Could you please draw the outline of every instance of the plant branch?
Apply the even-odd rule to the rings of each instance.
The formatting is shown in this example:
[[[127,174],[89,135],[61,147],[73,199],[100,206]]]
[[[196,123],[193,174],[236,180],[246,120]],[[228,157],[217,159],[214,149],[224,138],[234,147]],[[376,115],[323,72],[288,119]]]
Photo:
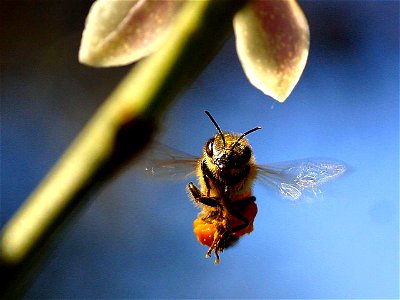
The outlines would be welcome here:
[[[177,18],[172,36],[160,51],[143,60],[132,69],[101,107],[43,181],[31,195],[2,231],[0,242],[0,265],[2,274],[6,274],[6,278],[2,282],[1,297],[15,297],[21,293],[30,273],[45,254],[46,246],[54,235],[60,237],[58,230],[73,213],[78,211],[90,200],[88,196],[94,189],[102,184],[140,153],[150,141],[167,108],[182,90],[196,78],[223,43],[231,31],[231,24],[234,13],[243,5],[245,1],[202,0],[204,1],[188,1]]]

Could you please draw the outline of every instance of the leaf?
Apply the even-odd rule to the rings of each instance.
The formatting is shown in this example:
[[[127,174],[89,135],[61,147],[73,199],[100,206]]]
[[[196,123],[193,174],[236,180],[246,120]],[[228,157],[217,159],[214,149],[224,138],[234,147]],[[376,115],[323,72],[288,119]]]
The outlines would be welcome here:
[[[92,6],[88,15],[80,46],[79,57],[79,61],[84,64],[99,67],[117,66],[129,64],[138,60],[146,56],[159,49],[168,35],[175,16],[184,2],[180,0],[165,0],[161,1],[141,0],[98,0]]]
[[[295,0],[254,0],[250,2],[234,16],[234,26],[236,38],[236,45],[239,58],[246,74],[252,84],[266,94],[281,102],[285,101],[297,83],[305,66],[308,54],[309,46],[309,29],[305,16]]]

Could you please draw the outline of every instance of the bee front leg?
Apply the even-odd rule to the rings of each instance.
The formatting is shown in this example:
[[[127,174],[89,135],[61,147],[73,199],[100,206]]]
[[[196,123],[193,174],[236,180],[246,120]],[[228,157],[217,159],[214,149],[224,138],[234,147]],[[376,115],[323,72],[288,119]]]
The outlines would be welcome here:
[[[206,196],[203,195],[198,187],[191,182],[188,185],[188,189],[191,196],[196,202],[212,207],[220,207],[221,205],[219,200],[218,199],[218,198]]]
[[[207,165],[205,160],[203,160],[201,164],[201,170],[203,175],[202,178],[206,186],[207,190],[207,197],[209,197],[211,188],[210,181],[216,181],[214,174],[211,172]]]

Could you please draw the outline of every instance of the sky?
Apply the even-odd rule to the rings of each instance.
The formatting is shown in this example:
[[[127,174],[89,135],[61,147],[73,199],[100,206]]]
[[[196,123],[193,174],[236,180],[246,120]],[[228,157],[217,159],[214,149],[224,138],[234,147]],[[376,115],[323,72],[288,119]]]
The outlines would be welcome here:
[[[90,202],[57,239],[26,293],[26,298],[311,298],[399,298],[399,3],[395,1],[303,1],[301,5],[310,24],[311,42],[309,59],[301,80],[285,103],[281,104],[264,95],[248,82],[240,66],[232,37],[195,83],[190,86],[168,111],[157,139],[165,144],[194,155],[200,155],[202,146],[216,132],[203,110],[209,110],[224,131],[243,132],[259,125],[263,129],[250,135],[249,139],[259,164],[299,159],[324,157],[343,161],[349,167],[346,175],[323,187],[323,199],[293,204],[257,182],[253,188],[259,210],[254,225],[255,231],[221,254],[220,266],[204,258],[206,248],[198,244],[192,230],[192,223],[198,212],[189,199],[185,188],[188,181],[162,181],[146,177],[138,166],[133,166],[94,195]],[[78,64],[77,55],[81,31],[90,2],[43,2],[37,4],[4,3],[1,49],[2,54],[1,123],[1,221],[2,227],[40,181],[129,68],[93,69]]]

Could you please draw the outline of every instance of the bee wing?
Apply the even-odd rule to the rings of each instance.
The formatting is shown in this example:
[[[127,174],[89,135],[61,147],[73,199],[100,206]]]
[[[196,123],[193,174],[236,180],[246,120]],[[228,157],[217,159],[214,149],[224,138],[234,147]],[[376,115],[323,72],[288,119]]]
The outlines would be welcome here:
[[[159,143],[154,143],[144,156],[140,165],[143,165],[145,171],[148,175],[168,179],[177,180],[195,176],[196,169],[198,161],[197,157],[191,155]]]
[[[292,201],[297,201],[303,199],[308,199],[317,197],[321,195],[320,186],[342,175],[346,170],[346,166],[341,162],[318,159],[306,159],[302,160],[290,161],[257,166],[258,173],[257,178],[261,183],[271,187],[279,192],[281,196]]]

